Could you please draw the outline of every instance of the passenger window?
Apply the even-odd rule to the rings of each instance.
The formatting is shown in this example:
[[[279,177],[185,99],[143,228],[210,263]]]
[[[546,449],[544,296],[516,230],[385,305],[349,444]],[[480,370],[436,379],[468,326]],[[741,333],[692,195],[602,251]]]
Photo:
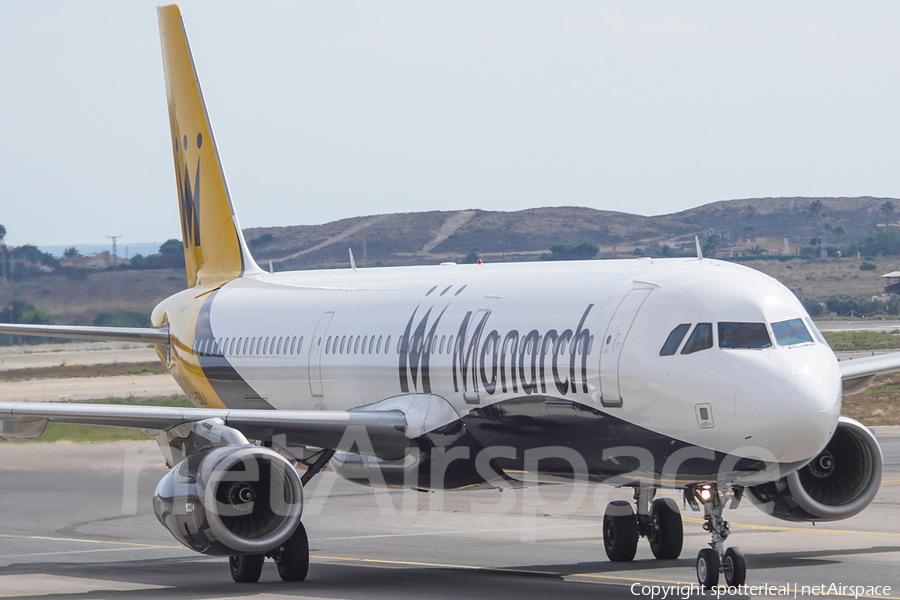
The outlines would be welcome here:
[[[250,340],[250,338],[245,338],[243,344],[243,348],[242,353],[247,356],[248,351],[248,347]]]
[[[367,336],[363,338],[362,347],[362,353],[365,354],[366,352],[367,344],[368,340],[368,336]]]
[[[685,355],[711,348],[712,346],[712,327],[711,323],[699,323],[694,329],[685,346],[680,353]]]
[[[232,338],[231,344],[229,350],[229,354],[234,355],[235,347],[236,343],[238,348],[240,348],[240,345],[238,341],[237,342],[235,338]]]
[[[357,336],[356,337],[354,345],[354,354],[357,354],[359,350],[359,346],[360,338],[361,337]]]
[[[674,355],[684,338],[690,328],[690,324],[681,324],[672,330],[659,353],[659,356],[669,356]]]
[[[758,349],[771,347],[771,341],[767,330],[764,323],[754,323],[720,322],[718,325],[719,347],[724,348],[751,349]]]
[[[809,343],[813,343],[813,340],[803,323],[802,319],[797,318],[779,322],[772,323],[772,329],[777,342],[781,346],[789,346]]]
[[[294,336],[291,341],[290,352],[288,353],[293,354],[295,353],[296,344],[297,340],[296,336]]]
[[[372,354],[375,340],[374,334],[369,340],[368,351],[369,354]]]
[[[275,354],[279,354],[280,355],[282,351],[283,340],[284,338],[283,337],[279,337],[277,345]]]
[[[303,341],[303,336],[301,336],[298,341],[297,352],[297,354],[300,354],[302,349]]]
[[[383,336],[379,336],[377,342],[376,349],[376,353],[379,354],[381,353],[382,342],[383,340]]]
[[[391,338],[390,334],[386,339],[385,344],[385,353],[387,354],[389,351],[391,339]]]
[[[339,341],[337,336],[335,336],[334,339],[333,345],[331,351],[332,354],[337,354],[338,350],[338,345]]]
[[[264,342],[262,354],[265,355],[269,353],[269,346],[270,338],[266,337]]]

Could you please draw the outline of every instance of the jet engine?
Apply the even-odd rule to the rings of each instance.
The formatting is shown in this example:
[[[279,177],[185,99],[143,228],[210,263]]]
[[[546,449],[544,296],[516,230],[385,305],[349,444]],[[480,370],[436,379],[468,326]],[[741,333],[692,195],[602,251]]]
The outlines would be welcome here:
[[[760,509],[778,518],[789,521],[829,521],[845,519],[862,511],[874,498],[879,488],[882,475],[882,454],[879,444],[870,430],[862,424],[842,415],[834,435],[822,452],[806,465],[778,481],[757,485],[746,489],[752,502]]]
[[[303,501],[302,486],[296,470],[283,456],[269,449],[250,445],[231,445],[200,450],[175,466],[158,484],[153,500],[154,512],[161,523],[185,546],[200,553],[215,555],[229,555],[264,554],[285,543],[300,523]]]

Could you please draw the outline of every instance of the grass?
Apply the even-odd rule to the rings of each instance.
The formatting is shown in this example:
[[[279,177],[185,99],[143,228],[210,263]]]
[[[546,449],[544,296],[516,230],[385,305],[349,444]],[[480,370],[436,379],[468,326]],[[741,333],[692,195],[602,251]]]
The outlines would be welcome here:
[[[842,414],[855,419],[869,426],[884,425],[900,425],[900,373],[876,377],[873,387],[858,395],[844,396],[843,401]]]
[[[834,351],[856,351],[894,349],[900,349],[900,335],[896,332],[850,331],[845,332],[822,332],[824,336]]]
[[[90,443],[129,440],[145,440],[150,437],[142,429],[132,428],[66,424],[50,423],[42,436],[34,440],[10,440],[9,443],[43,443],[61,441],[67,441],[79,443]],[[94,404],[110,404],[144,406],[194,407],[186,397],[180,395],[145,398],[112,398],[90,402]],[[7,442],[0,437],[0,443]]]
[[[796,259],[786,262],[774,260],[762,260],[742,261],[741,264],[763,272],[778,280],[790,289],[794,290],[798,297],[812,297],[823,301],[830,296],[848,294],[863,297],[869,297],[881,294],[884,289],[884,281],[880,276],[884,273],[894,270],[895,261],[886,259],[873,271],[860,271],[859,266],[864,259],[848,257],[840,260],[832,259],[825,261],[802,259]]]
[[[0,371],[0,381],[17,381],[31,379],[56,378],[76,378],[124,375],[153,374],[161,374],[169,372],[166,367],[161,361],[148,361],[150,362],[84,365],[74,364],[62,364],[58,366],[15,369]]]

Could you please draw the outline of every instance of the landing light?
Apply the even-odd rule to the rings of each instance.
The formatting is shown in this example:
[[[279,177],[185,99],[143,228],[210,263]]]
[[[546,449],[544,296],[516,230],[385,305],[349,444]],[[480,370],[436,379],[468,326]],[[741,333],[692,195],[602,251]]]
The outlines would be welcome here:
[[[703,502],[709,502],[712,498],[713,494],[711,490],[711,486],[705,484],[700,491],[700,497]]]

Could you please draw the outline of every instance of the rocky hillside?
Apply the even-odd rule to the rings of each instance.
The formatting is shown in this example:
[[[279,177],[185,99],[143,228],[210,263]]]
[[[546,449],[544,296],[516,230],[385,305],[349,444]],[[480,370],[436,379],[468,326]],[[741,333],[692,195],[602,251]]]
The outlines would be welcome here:
[[[601,257],[609,258],[630,253],[636,249],[667,245],[676,248],[691,248],[694,234],[710,229],[731,230],[735,239],[765,237],[780,239],[786,234],[792,242],[806,244],[815,234],[815,219],[807,210],[812,198],[765,198],[723,201],[672,214],[648,217],[626,213],[578,207],[541,208],[512,212],[499,212],[478,210],[407,213],[358,217],[315,226],[295,226],[247,229],[245,234],[258,261],[266,267],[270,260],[276,270],[322,268],[348,265],[348,247],[361,266],[420,264],[460,260],[474,248],[481,256],[494,261],[532,259],[559,243],[591,242],[601,248]],[[820,215],[820,229],[827,241],[833,243],[836,237],[828,232],[840,223],[847,231],[841,242],[864,238],[884,218],[879,208],[886,198],[820,198],[826,207]]]

